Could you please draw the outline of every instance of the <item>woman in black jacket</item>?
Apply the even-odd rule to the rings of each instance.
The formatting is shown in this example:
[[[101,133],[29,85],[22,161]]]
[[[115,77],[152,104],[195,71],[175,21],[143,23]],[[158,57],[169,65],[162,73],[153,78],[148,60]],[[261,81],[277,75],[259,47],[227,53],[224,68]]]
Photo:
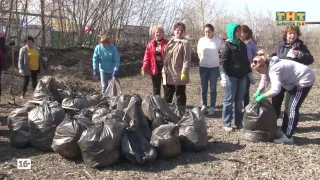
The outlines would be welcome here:
[[[314,59],[307,47],[300,38],[301,34],[299,26],[287,26],[283,29],[282,34],[282,39],[275,47],[274,51],[272,55],[275,56],[279,57],[279,59],[287,59],[295,61],[305,65],[309,65],[313,63]],[[275,109],[278,119],[281,111],[281,106],[283,101],[286,90],[282,88],[281,92],[276,96],[272,98],[272,103]]]

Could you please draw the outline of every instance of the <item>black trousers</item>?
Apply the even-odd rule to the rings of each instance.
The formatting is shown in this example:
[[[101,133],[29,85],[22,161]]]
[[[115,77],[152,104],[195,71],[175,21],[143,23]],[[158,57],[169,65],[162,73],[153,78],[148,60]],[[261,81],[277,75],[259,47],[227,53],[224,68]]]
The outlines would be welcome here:
[[[283,88],[282,88],[279,94],[273,97],[272,100],[272,104],[275,110],[277,117],[278,118],[279,118],[281,110],[282,102],[283,102],[286,90]],[[288,96],[288,93],[287,94]]]
[[[152,80],[153,90],[153,95],[160,95],[161,91],[162,77],[162,71],[163,65],[158,63],[157,64],[158,74],[154,75],[151,76]]]
[[[285,109],[283,117],[282,127],[281,128],[285,135],[289,138],[291,138],[293,133],[296,128],[298,124],[299,118],[299,110],[303,102],[307,96],[310,91],[312,86],[310,87],[300,87],[298,86],[292,90],[287,93],[285,103]]]
[[[31,75],[32,87],[34,91],[37,85],[37,80],[38,70],[31,70]],[[24,76],[24,80],[22,89],[23,95],[27,92],[28,84],[29,86],[30,76]]]
[[[164,99],[165,99],[167,103],[172,103],[173,98],[174,94],[176,95],[177,103],[177,105],[186,106],[186,85],[168,85],[168,83],[165,87],[165,94]]]

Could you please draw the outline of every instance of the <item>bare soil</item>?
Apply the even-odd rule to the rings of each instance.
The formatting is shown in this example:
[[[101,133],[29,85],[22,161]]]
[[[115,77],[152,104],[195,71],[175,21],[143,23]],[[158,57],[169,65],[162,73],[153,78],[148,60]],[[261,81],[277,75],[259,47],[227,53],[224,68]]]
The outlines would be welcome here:
[[[219,82],[218,86],[217,105],[216,114],[212,117],[206,117],[209,139],[209,144],[207,150],[195,153],[188,153],[184,152],[177,158],[170,160],[158,160],[151,164],[143,166],[132,165],[126,160],[114,166],[101,169],[93,169],[88,167],[80,160],[68,160],[53,152],[45,153],[32,148],[16,149],[10,146],[9,134],[7,126],[7,116],[11,111],[32,98],[31,89],[25,100],[16,99],[16,105],[8,104],[12,99],[7,90],[12,86],[12,94],[18,95],[22,80],[18,74],[10,75],[12,71],[8,69],[8,73],[2,76],[4,90],[1,98],[0,107],[0,179],[155,179],[159,178],[164,179],[320,179],[319,171],[320,167],[320,107],[319,78],[316,83],[301,108],[300,121],[294,137],[295,145],[280,145],[272,143],[254,143],[243,140],[239,130],[228,134],[222,128],[221,111],[223,94]],[[64,79],[73,90],[89,93],[100,93],[100,82],[91,78],[91,52],[86,50],[74,50],[66,52],[49,52],[49,58],[56,59],[49,64],[48,73]],[[143,53],[130,52],[122,56],[121,84],[124,92],[136,93],[145,98],[152,90],[150,77],[138,75]],[[198,67],[192,67],[190,75],[192,82],[187,86],[188,106],[200,106],[200,87]],[[17,170],[17,158],[32,158],[32,170]],[[318,78],[320,65],[320,55],[318,51],[312,51],[315,56],[315,62],[312,67]],[[256,85],[250,89],[253,93],[257,86]],[[256,76],[258,83],[260,77]],[[277,123],[281,125],[281,119]]]

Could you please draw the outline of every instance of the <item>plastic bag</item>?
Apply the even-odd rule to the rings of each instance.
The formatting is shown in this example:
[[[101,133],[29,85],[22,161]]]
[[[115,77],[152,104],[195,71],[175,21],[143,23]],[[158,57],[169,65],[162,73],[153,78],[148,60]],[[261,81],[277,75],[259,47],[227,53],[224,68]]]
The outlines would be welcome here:
[[[76,97],[74,98],[69,98],[63,99],[62,104],[62,106],[66,107],[73,108],[80,110],[85,109],[89,107],[89,104],[87,100],[88,99]]]
[[[62,100],[66,98],[71,98],[75,97],[75,95],[72,91],[68,90],[64,90],[58,89],[59,95],[60,95],[60,99]]]
[[[31,142],[34,147],[40,150],[45,151],[52,151],[51,144],[52,146],[52,141],[57,127],[63,120],[66,114],[64,110],[59,103],[55,101],[53,102],[44,101],[43,104],[37,107],[30,111],[28,115],[29,121],[29,126],[31,134]]]
[[[25,108],[26,108],[28,112],[35,108],[36,106],[37,108],[37,105],[29,102],[26,103],[22,106]]]
[[[122,154],[129,160],[134,164],[144,164],[149,163],[155,160],[157,156],[156,150],[154,146],[150,144],[148,140],[145,137],[141,136],[139,132],[137,132],[139,124],[138,120],[137,119],[133,119],[130,123],[130,127],[126,128],[126,129],[123,136],[121,140],[121,144]]]
[[[152,121],[152,125],[153,129],[159,126],[160,124],[161,126],[163,122],[168,123],[166,122],[171,122],[175,124],[178,123],[179,119],[179,118],[172,110],[167,102],[162,98],[158,95],[154,96],[153,95],[149,95],[142,103],[142,109],[146,117],[147,117]]]
[[[58,90],[59,86],[61,83],[51,76],[45,76],[41,79],[40,79],[38,83],[34,92],[34,99],[37,100],[41,101],[41,100],[60,101],[61,99],[60,94]]]
[[[134,119],[137,119],[139,124],[139,130],[136,131],[138,131],[148,140],[150,140],[151,136],[151,130],[148,121],[141,108],[142,100],[142,98],[138,95],[133,95],[130,100],[128,107],[124,110],[125,114],[123,120],[126,124],[130,124],[130,121]]]
[[[188,110],[187,112],[182,118],[178,124],[179,124],[179,135],[181,144],[181,148],[186,151],[200,151],[206,149],[208,142],[207,128],[204,114],[202,113],[198,107],[196,107],[191,110]]]
[[[98,105],[102,97],[99,95],[87,95],[86,98],[88,102],[89,106],[89,107]]]
[[[105,91],[103,96],[106,97],[110,97],[108,98],[113,97],[120,96],[121,94],[121,88],[119,80],[117,78],[113,77],[110,81],[106,90],[107,91]]]
[[[244,117],[243,121],[244,129],[248,130],[250,131],[246,131],[247,135],[245,135],[245,139],[247,136],[249,141],[271,141],[275,138],[277,129],[277,118],[276,113],[273,106],[270,101],[266,99],[258,103],[250,104],[245,107]],[[256,140],[253,140],[255,136],[254,134],[259,134]],[[252,132],[254,131],[259,131],[258,133]],[[248,133],[252,133],[252,135],[248,135]],[[251,138],[248,137],[251,136]]]
[[[28,109],[26,108],[21,108],[15,110],[10,113],[7,119],[7,123],[10,134],[10,142],[12,147],[21,148],[28,147],[26,146],[30,145],[30,137],[31,139],[30,132],[28,122]]]
[[[121,154],[121,150],[120,145],[122,136],[125,128],[125,124],[121,122],[115,121],[104,121],[94,126],[89,128],[83,132],[78,142],[80,148],[82,153],[82,157],[85,164],[91,167],[104,167],[116,164],[120,160]]]
[[[170,106],[172,110],[178,117],[180,119],[185,115],[186,111],[186,107],[184,106],[182,106],[178,105],[176,101],[175,102],[170,105]]]
[[[162,125],[154,130],[153,130],[151,139],[150,143],[155,146],[159,157],[162,159],[169,159],[174,158],[180,155],[181,153],[181,149],[178,126],[173,124],[164,124],[166,125]]]
[[[74,116],[67,115],[60,125],[57,127],[54,138],[53,139],[52,146],[53,151],[57,152],[57,153],[66,158],[77,158],[81,157],[81,151],[79,146],[77,142],[80,138],[83,131],[92,126],[92,122],[89,118],[82,115]]]
[[[117,109],[122,110],[122,111],[126,108],[128,107],[131,97],[131,95],[127,94],[124,94],[120,95],[120,96],[117,102]]]

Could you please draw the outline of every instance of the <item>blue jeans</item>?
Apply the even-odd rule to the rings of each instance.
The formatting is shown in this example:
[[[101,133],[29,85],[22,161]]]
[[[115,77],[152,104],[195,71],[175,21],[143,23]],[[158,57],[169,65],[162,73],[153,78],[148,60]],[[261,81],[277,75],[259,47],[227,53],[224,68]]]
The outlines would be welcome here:
[[[112,73],[107,73],[100,71],[100,75],[102,90],[102,95],[103,95],[108,86],[108,81],[112,79]]]
[[[211,98],[210,107],[215,107],[216,103],[216,98],[217,92],[216,90],[217,86],[217,82],[219,75],[219,67],[210,68],[204,67],[200,67],[200,72],[201,90],[201,94],[202,106],[207,106],[207,100],[208,84],[209,80],[210,82],[210,94]]]
[[[247,76],[245,76],[242,78],[229,77],[229,82],[227,82],[227,86],[224,90],[224,95],[223,110],[222,114],[223,124],[226,127],[231,127],[231,124],[233,112],[233,104],[234,106],[234,116],[235,124],[238,128],[238,126],[242,126],[243,115],[242,110],[242,104],[243,102],[246,89],[247,80]]]

